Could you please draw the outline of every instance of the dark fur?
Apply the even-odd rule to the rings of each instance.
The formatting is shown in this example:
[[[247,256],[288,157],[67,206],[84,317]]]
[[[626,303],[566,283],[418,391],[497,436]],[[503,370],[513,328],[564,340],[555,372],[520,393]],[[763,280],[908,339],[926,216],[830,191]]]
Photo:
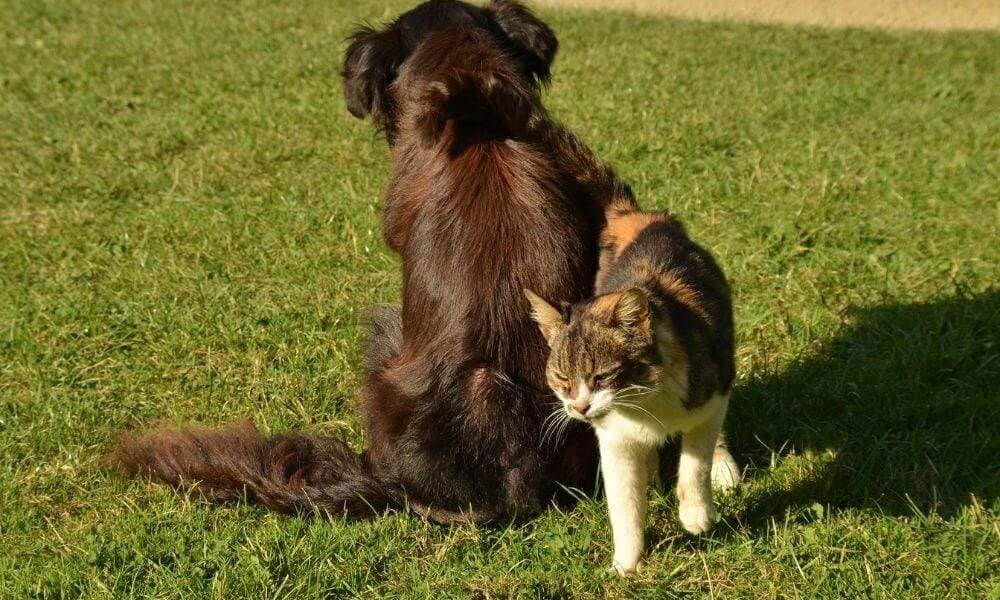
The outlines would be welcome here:
[[[114,459],[131,473],[142,474],[178,487],[195,486],[210,499],[217,501],[231,501],[245,496],[279,512],[307,513],[315,510],[358,517],[376,514],[386,506],[401,502],[404,496],[402,490],[369,477],[370,465],[365,457],[354,454],[343,441],[334,438],[304,435],[279,436],[263,439],[251,423],[245,420],[220,429],[164,427],[142,438],[126,438],[119,446]],[[329,477],[330,471],[337,473],[336,480]]]
[[[405,503],[432,519],[486,521],[530,516],[550,502],[562,485],[590,489],[597,470],[596,444],[589,428],[576,427],[562,445],[540,447],[540,425],[555,401],[544,383],[545,346],[529,315],[521,290],[529,286],[557,302],[576,302],[590,295],[597,267],[598,236],[608,206],[635,207],[631,191],[576,138],[552,121],[539,103],[539,86],[546,80],[558,44],[552,31],[517,2],[498,0],[483,9],[452,0],[431,0],[410,11],[383,29],[364,28],[353,35],[342,70],[347,107],[356,117],[370,116],[390,141],[395,165],[384,208],[384,235],[390,247],[402,255],[404,291],[401,313],[383,313],[374,326],[363,407],[370,448],[357,457],[340,441],[297,434],[263,441],[249,424],[214,432],[165,430],[123,444],[117,457],[129,470],[146,473],[175,486],[198,482],[212,498],[227,499],[245,493],[272,508],[285,511],[320,510],[362,517]]]

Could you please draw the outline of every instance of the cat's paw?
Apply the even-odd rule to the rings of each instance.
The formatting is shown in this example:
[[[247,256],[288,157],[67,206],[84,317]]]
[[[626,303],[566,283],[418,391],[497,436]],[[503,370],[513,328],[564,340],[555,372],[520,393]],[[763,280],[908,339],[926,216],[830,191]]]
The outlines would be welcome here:
[[[709,531],[712,527],[715,515],[711,506],[707,504],[690,503],[681,503],[679,507],[679,516],[681,523],[685,530],[694,535],[700,535]]]
[[[628,559],[623,562],[616,559],[608,570],[609,573],[615,573],[622,577],[628,577],[636,573],[639,569],[641,565],[640,561],[636,560],[629,561]]]
[[[713,489],[720,491],[727,491],[736,487],[741,482],[741,472],[738,465],[728,451],[723,450],[722,452],[717,451],[713,461],[711,472],[711,481]]]

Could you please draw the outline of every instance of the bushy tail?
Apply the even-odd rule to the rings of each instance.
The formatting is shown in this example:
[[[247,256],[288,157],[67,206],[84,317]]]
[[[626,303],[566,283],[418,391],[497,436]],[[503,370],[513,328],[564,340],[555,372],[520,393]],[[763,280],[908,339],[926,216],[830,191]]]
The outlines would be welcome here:
[[[124,437],[112,456],[112,463],[128,474],[144,476],[180,488],[196,488],[214,501],[228,501],[248,497],[276,511],[287,513],[325,512],[332,515],[362,518],[376,516],[388,508],[404,506],[406,500],[402,489],[381,480],[366,456],[356,454],[342,441],[335,438],[297,434],[263,438],[250,421],[241,421],[219,429],[163,427],[139,436]],[[399,307],[384,306],[376,308],[371,317],[368,345],[368,369],[375,372],[402,350],[402,323]]]
[[[241,421],[219,429],[163,427],[137,437],[125,437],[112,455],[112,463],[128,474],[142,476],[180,488],[195,488],[212,500],[221,502],[248,498],[279,512],[303,514],[321,513],[352,518],[368,518],[377,516],[389,508],[408,508],[432,521],[442,523],[467,522],[484,523],[497,519],[500,513],[461,507],[451,509],[408,496],[402,487],[388,482],[380,476],[365,454],[357,455],[342,441],[335,438],[296,434],[263,438],[251,422]],[[399,306],[378,306],[371,315],[367,368],[370,373],[381,369],[402,351],[402,321]]]
[[[196,488],[212,500],[225,501],[248,497],[276,511],[287,513],[323,512],[336,516],[364,518],[378,515],[387,508],[401,505],[402,493],[380,481],[364,456],[353,453],[343,441],[333,438],[302,435],[287,435],[264,439],[248,420],[217,429],[164,427],[141,436],[123,439],[112,458],[126,473],[145,476],[179,488]]]

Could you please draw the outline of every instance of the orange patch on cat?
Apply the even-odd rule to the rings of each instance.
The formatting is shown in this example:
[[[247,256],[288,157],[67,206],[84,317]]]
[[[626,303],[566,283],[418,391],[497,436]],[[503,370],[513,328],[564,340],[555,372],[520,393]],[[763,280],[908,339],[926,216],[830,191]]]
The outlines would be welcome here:
[[[622,295],[622,292],[613,292],[598,297],[594,300],[591,306],[592,314],[605,321],[609,322],[613,320],[615,309]]]
[[[641,212],[626,212],[612,211],[608,218],[604,233],[605,245],[613,248],[615,257],[620,256],[625,249],[634,241],[645,228],[654,223],[669,221],[671,216],[665,214]]]
[[[666,293],[693,312],[705,319],[709,319],[709,314],[705,307],[700,303],[702,298],[700,292],[678,279],[670,275],[659,277],[659,282]]]

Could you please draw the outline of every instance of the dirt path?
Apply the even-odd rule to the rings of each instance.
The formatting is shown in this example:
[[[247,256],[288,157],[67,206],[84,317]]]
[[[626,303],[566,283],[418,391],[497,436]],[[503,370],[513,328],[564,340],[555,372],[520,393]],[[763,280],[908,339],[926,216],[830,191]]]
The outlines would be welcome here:
[[[791,23],[839,27],[876,27],[892,29],[957,30],[980,29],[1000,30],[1000,0],[536,0],[541,4],[590,8],[613,8],[665,14],[694,19],[727,20]]]

